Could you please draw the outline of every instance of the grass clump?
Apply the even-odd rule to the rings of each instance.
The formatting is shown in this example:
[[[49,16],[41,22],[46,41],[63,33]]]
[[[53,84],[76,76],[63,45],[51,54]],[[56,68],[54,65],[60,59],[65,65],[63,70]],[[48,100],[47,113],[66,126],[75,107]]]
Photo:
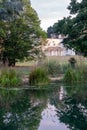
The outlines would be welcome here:
[[[70,68],[66,71],[66,72],[64,76],[64,81],[69,83],[73,83],[77,81],[77,76],[75,70],[74,70]]]
[[[47,73],[44,69],[38,68],[37,68],[31,72],[29,76],[29,84],[32,85],[37,85],[48,84],[49,83],[49,79],[47,75]]]
[[[79,69],[76,70],[76,69],[69,68],[69,70],[68,68],[64,76],[64,81],[67,83],[74,83],[85,82],[86,81],[85,74],[83,70]],[[87,73],[86,72],[86,74],[87,74]]]
[[[12,87],[19,86],[21,82],[21,81],[18,76],[15,70],[13,69],[5,69],[1,71],[0,78],[0,85],[4,87]]]

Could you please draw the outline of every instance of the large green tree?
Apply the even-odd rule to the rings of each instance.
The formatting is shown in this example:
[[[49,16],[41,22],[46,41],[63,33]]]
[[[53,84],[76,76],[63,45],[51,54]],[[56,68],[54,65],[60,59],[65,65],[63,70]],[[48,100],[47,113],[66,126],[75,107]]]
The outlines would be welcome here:
[[[23,60],[30,57],[37,57],[38,55],[41,56],[40,46],[41,42],[41,38],[46,36],[44,32],[40,27],[40,21],[36,12],[31,6],[30,1],[28,0],[1,0],[0,3],[0,42],[1,54],[1,58],[3,61],[3,63],[8,62],[8,66],[15,65],[16,61],[21,60]]]
[[[74,48],[76,52],[84,56],[87,56],[87,0],[83,0],[80,2],[79,2],[76,0],[71,0],[71,2],[69,6],[68,7],[69,11],[70,9],[70,14],[76,15],[75,18],[72,19],[73,21],[71,28],[71,30],[68,34],[67,32],[68,36],[65,40],[65,44],[68,46],[70,46]]]
[[[63,34],[67,37],[64,40],[64,45],[69,48],[73,48],[75,51],[77,53],[84,56],[87,56],[87,0],[83,0],[80,2],[77,1],[79,0],[71,0],[70,5],[69,4],[68,8],[70,11],[71,16],[67,17],[68,18],[63,18],[63,19],[58,21],[58,22],[53,25],[53,27],[54,33],[59,34]],[[72,17],[73,16],[75,17]]]

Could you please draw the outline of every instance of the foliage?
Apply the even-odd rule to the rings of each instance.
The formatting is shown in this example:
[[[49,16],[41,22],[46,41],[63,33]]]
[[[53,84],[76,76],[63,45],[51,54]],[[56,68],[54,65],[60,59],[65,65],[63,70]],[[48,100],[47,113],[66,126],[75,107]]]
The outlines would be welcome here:
[[[72,21],[70,16],[66,18],[65,17],[61,20],[58,20],[58,23],[55,23],[53,26],[54,33],[59,34],[57,35],[62,34],[67,35],[67,32],[70,32],[70,29],[72,25],[73,19]]]
[[[0,2],[0,37],[1,41],[0,39],[1,56],[1,60],[2,58],[4,65],[7,61],[9,66],[15,65],[15,61],[16,62],[20,60],[23,60],[29,57],[29,56],[33,58],[35,57],[35,58],[42,55],[40,44],[41,44],[41,38],[46,36],[45,32],[40,28],[40,22],[36,12],[31,6],[29,1],[25,0],[14,0],[16,1],[10,0],[4,0]]]
[[[79,2],[76,1],[78,0],[71,0],[71,2],[68,8],[69,9],[71,14],[76,14],[76,17],[71,19],[73,20],[73,22],[71,27],[71,31],[67,33],[68,35],[68,36],[64,41],[67,47],[68,46],[74,48],[74,50],[79,54],[83,54],[81,55],[87,56],[87,43],[86,45],[87,39],[87,2],[86,0],[82,0],[79,4]]]
[[[12,87],[17,86],[21,84],[21,81],[18,76],[15,70],[13,69],[11,69],[7,70],[9,69],[5,69],[1,71],[0,78],[0,85],[4,87]]]
[[[80,71],[80,75],[78,73],[78,76],[81,76],[84,80],[85,81],[87,81],[87,65],[82,64],[80,65],[79,65],[77,69]]]
[[[65,46],[65,47],[69,48],[73,48],[77,54],[84,55],[82,56],[87,56],[87,0],[83,0],[79,2],[76,0],[71,0],[70,5],[68,7],[69,11],[70,9],[70,14],[74,15],[74,17],[68,16],[70,17],[64,18],[53,25],[52,30],[53,28],[53,33],[56,34],[61,34],[65,35],[64,41],[63,42]]]
[[[68,68],[64,76],[64,81],[67,83],[74,83],[83,82],[87,81],[86,74],[87,76],[87,71],[83,71],[83,69],[82,68],[78,68],[74,69],[73,68],[69,68],[69,70]]]
[[[67,82],[72,83],[77,81],[77,79],[75,71],[73,69],[69,68],[66,72],[64,76],[64,81]]]
[[[29,76],[29,81],[30,85],[35,85],[48,84],[49,80],[49,79],[47,75],[46,70],[39,68],[37,68],[31,72]]]
[[[69,60],[70,66],[73,68],[75,68],[76,59],[73,57],[72,56]]]
[[[47,37],[50,38],[52,37],[52,34],[54,34],[54,31],[52,26],[50,26],[47,30]]]

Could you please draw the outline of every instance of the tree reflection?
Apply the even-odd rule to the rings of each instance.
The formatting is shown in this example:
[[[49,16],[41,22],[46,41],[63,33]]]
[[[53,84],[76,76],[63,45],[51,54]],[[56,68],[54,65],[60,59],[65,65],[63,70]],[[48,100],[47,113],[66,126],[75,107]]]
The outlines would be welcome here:
[[[66,88],[67,94],[59,104],[57,99],[55,105],[57,109],[57,115],[60,121],[61,122],[65,123],[70,130],[86,130],[87,128],[87,87],[85,86],[73,86],[71,87],[72,86]]]
[[[42,101],[40,96],[39,99],[37,94],[36,93],[33,97],[33,93],[30,94],[29,92],[21,91],[22,92],[12,91],[14,92],[10,91],[6,91],[2,90],[4,91],[0,91],[0,130],[22,130],[26,129],[27,130],[37,130],[40,122],[41,117],[41,113],[45,105],[45,101],[43,104],[43,99]]]
[[[0,130],[38,130],[41,119],[41,114],[43,114],[44,110],[47,110],[47,114],[51,117],[49,114],[53,114],[51,110],[50,112],[51,108],[50,105],[52,105],[54,109],[54,112],[57,113],[56,122],[59,120],[60,120],[60,122],[65,124],[70,130],[86,130],[87,128],[87,87],[85,86],[72,86],[68,87],[59,87],[50,91],[49,90],[43,91],[38,90],[30,91],[26,90],[20,91],[14,91],[0,90]],[[47,104],[49,103],[49,105],[47,108]],[[49,112],[48,114],[48,110],[49,108]]]

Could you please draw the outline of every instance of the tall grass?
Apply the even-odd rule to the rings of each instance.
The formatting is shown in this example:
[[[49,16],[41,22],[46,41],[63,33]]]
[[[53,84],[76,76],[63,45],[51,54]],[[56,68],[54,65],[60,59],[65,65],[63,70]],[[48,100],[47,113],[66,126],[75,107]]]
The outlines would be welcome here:
[[[49,78],[48,78],[46,70],[45,70],[41,68],[37,68],[32,71],[31,72],[29,76],[29,84],[32,85],[38,85],[47,84],[49,82]]]
[[[49,75],[49,76],[54,77],[61,76],[59,75],[64,74],[68,67],[68,64],[61,64],[54,60],[55,61],[51,60],[53,61],[49,61],[47,64],[47,62],[42,65],[43,68],[46,69]]]
[[[45,68],[50,76],[54,76],[52,77],[58,76],[59,73],[60,75],[61,71],[61,66],[59,65],[60,64],[55,61],[50,61],[49,63],[45,63],[43,67]]]
[[[0,85],[3,87],[12,87],[20,85],[21,81],[16,72],[14,69],[3,69],[1,70],[0,79]]]
[[[80,73],[81,76],[84,81],[87,81],[87,65],[86,64],[82,64],[78,66],[77,69]]]
[[[83,68],[79,67],[75,69],[71,68],[69,68],[66,72],[64,76],[64,81],[67,83],[80,83],[78,82],[82,83],[87,81],[87,68],[86,70],[87,67],[82,69]]]
[[[64,76],[64,81],[69,83],[73,83],[77,81],[77,76],[75,70],[74,70],[70,68],[66,71],[66,72]]]

